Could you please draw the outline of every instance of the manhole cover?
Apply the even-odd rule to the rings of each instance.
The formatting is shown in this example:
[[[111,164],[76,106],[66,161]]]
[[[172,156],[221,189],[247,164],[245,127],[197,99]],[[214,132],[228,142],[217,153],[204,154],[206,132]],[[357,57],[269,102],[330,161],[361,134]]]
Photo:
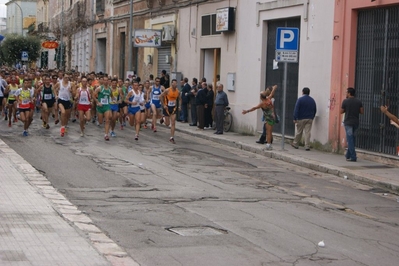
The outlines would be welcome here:
[[[212,236],[216,235],[227,234],[227,231],[210,227],[179,227],[171,228],[167,229],[167,230],[182,236]]]

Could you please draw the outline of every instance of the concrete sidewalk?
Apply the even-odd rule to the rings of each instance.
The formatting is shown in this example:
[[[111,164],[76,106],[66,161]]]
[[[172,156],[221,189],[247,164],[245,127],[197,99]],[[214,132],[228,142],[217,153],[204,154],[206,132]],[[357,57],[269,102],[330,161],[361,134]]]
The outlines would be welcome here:
[[[257,144],[258,136],[245,136],[231,132],[224,133],[223,135],[215,135],[213,130],[206,130],[200,131],[194,126],[190,126],[186,123],[176,122],[176,131],[182,132],[219,143],[266,156],[272,158],[282,160],[287,162],[314,170],[335,175],[341,178],[346,178],[399,194],[399,167],[383,163],[383,159],[378,162],[370,159],[367,153],[358,152],[358,158],[357,162],[348,162],[343,155],[332,153],[323,152],[315,150],[307,151],[302,147],[295,149],[286,143],[283,151],[281,148],[281,139],[275,138],[273,145],[273,150],[269,151],[265,150],[265,145]],[[178,143],[178,136],[176,140]]]
[[[1,140],[0,141],[0,265],[68,265],[138,265],[116,244],[98,229],[87,216],[80,211],[63,196],[54,189],[48,180]]]

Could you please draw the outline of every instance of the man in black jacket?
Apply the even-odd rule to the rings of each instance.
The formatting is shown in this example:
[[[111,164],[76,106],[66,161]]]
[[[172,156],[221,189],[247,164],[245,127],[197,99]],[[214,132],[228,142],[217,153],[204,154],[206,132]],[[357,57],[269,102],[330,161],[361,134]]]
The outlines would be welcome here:
[[[201,86],[198,90],[196,97],[197,116],[198,122],[198,128],[199,130],[203,130],[204,128],[204,113],[205,105],[207,102],[207,84],[206,82],[202,82]]]
[[[204,117],[205,125],[204,129],[210,129],[212,128],[213,120],[212,113],[214,98],[214,93],[212,84],[209,84],[207,87],[207,92],[205,108],[204,113],[205,119]]]
[[[188,94],[191,90],[191,86],[188,83],[188,78],[184,78],[183,80],[184,84],[181,93],[182,97],[181,114],[180,118],[181,122],[186,123],[188,122],[188,108],[189,98]]]
[[[192,83],[191,90],[187,95],[189,99],[190,104],[191,118],[191,124],[188,125],[192,126],[197,126],[197,117],[196,100],[196,96],[198,88],[198,82],[197,78],[193,78]]]

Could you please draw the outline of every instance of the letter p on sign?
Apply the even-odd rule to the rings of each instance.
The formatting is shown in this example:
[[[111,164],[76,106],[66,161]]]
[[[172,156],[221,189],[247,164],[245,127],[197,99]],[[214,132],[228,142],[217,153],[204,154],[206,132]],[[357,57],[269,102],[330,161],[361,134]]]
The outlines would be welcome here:
[[[285,50],[296,51],[298,50],[299,30],[298,28],[277,28],[276,45],[276,50],[280,50],[284,51]]]

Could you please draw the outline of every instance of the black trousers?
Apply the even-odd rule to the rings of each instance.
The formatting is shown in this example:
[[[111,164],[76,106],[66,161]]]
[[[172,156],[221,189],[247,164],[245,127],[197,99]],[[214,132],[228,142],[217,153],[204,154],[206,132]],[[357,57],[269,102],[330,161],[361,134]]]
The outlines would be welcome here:
[[[207,127],[212,127],[213,123],[212,110],[212,106],[207,105],[209,106],[206,109],[205,107],[204,114],[204,126]]]
[[[195,125],[197,124],[197,108],[195,103],[191,103],[190,105],[191,119],[191,123]]]
[[[224,111],[225,107],[222,105],[215,107],[215,115],[216,131],[219,132],[223,132],[224,115]]]
[[[199,124],[198,126],[200,129],[204,129],[204,117],[205,119],[204,114],[204,105],[197,105],[197,116],[198,124]]]

